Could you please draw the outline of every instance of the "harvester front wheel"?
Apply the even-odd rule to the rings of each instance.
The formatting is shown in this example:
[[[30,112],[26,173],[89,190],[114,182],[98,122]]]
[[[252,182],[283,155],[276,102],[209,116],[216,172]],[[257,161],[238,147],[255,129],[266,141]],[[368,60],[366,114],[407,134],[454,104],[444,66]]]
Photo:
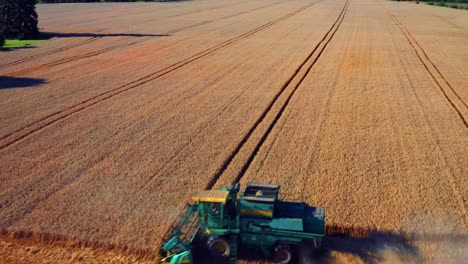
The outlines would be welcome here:
[[[213,236],[208,238],[207,243],[207,247],[210,252],[212,256],[225,259],[229,257],[230,255],[230,247],[229,243],[226,239],[222,237]]]
[[[290,246],[288,245],[280,245],[276,246],[273,253],[274,259],[274,261],[281,264],[285,264],[292,263],[293,256],[293,252]]]

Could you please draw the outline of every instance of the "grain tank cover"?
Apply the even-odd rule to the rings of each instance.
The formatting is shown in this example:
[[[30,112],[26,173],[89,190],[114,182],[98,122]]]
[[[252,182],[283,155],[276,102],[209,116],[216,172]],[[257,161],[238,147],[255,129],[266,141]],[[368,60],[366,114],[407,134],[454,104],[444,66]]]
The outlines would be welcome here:
[[[265,184],[252,183],[248,183],[246,188],[244,192],[240,198],[240,209],[241,215],[253,217],[269,218],[273,218],[274,207],[276,202],[278,199],[279,185]]]

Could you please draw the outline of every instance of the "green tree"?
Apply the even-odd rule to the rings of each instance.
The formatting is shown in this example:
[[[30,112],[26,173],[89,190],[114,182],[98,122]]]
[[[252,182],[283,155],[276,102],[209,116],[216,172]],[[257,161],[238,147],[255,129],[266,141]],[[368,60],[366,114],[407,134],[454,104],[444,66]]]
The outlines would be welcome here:
[[[38,24],[38,16],[36,10],[36,0],[16,0],[19,5],[15,18],[16,22],[14,23],[17,25],[19,38],[34,38],[39,35]]]
[[[33,38],[37,37],[39,33],[38,28],[38,16],[35,8],[36,0],[0,0],[0,30],[3,30],[3,33],[6,38]]]
[[[0,49],[3,47],[4,43],[4,38],[3,33],[0,29]]]
[[[15,19],[18,8],[18,4],[17,0],[0,0],[0,31],[3,31],[4,37],[14,37],[18,34],[17,30],[16,19]]]

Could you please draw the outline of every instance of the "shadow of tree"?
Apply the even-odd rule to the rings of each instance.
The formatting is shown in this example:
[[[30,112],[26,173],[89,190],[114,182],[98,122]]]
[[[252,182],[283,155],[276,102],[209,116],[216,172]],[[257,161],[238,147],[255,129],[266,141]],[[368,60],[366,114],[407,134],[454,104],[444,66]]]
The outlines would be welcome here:
[[[158,2],[162,3],[167,2],[184,2],[193,1],[191,0],[156,0],[153,2]]]
[[[163,34],[148,34],[126,33],[66,33],[46,32],[42,32],[41,35],[49,38],[54,37],[64,38],[71,37],[122,37],[126,36],[127,37],[164,37],[169,36],[171,35]]]
[[[34,86],[38,86],[43,84],[47,82],[43,79],[32,78],[18,77],[0,76],[0,90],[4,89],[19,88],[31,88]]]
[[[33,45],[28,45],[26,46],[21,47],[9,48],[0,48],[0,52],[8,52],[16,50],[27,49],[37,48]]]
[[[51,3],[79,3],[83,4],[101,2],[116,2],[133,3],[137,2],[137,5],[139,1],[133,0],[121,0],[117,1],[105,0],[98,0],[83,2],[85,1],[69,0],[42,0],[43,5],[44,4]],[[145,2],[149,3],[154,2],[158,2],[162,3],[167,2],[182,2],[193,1],[191,0],[147,0],[143,2]]]

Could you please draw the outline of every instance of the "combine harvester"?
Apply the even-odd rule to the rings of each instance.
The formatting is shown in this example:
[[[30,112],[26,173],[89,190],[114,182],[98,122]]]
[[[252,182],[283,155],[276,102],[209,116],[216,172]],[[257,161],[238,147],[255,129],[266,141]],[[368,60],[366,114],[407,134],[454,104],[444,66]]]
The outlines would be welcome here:
[[[235,262],[238,256],[238,248],[241,247],[261,251],[266,257],[272,257],[276,262],[284,264],[293,262],[295,250],[299,244],[306,243],[315,250],[321,248],[325,230],[325,212],[324,208],[310,206],[304,203],[278,200],[280,186],[276,185],[248,183],[244,192],[238,197],[240,184],[218,190],[206,190],[198,192],[192,199],[193,203],[187,205],[163,238],[161,250],[162,256],[167,256],[161,261],[172,264],[187,263],[205,264],[206,261],[200,261],[198,256],[209,252],[211,259],[216,259],[216,263]]]

